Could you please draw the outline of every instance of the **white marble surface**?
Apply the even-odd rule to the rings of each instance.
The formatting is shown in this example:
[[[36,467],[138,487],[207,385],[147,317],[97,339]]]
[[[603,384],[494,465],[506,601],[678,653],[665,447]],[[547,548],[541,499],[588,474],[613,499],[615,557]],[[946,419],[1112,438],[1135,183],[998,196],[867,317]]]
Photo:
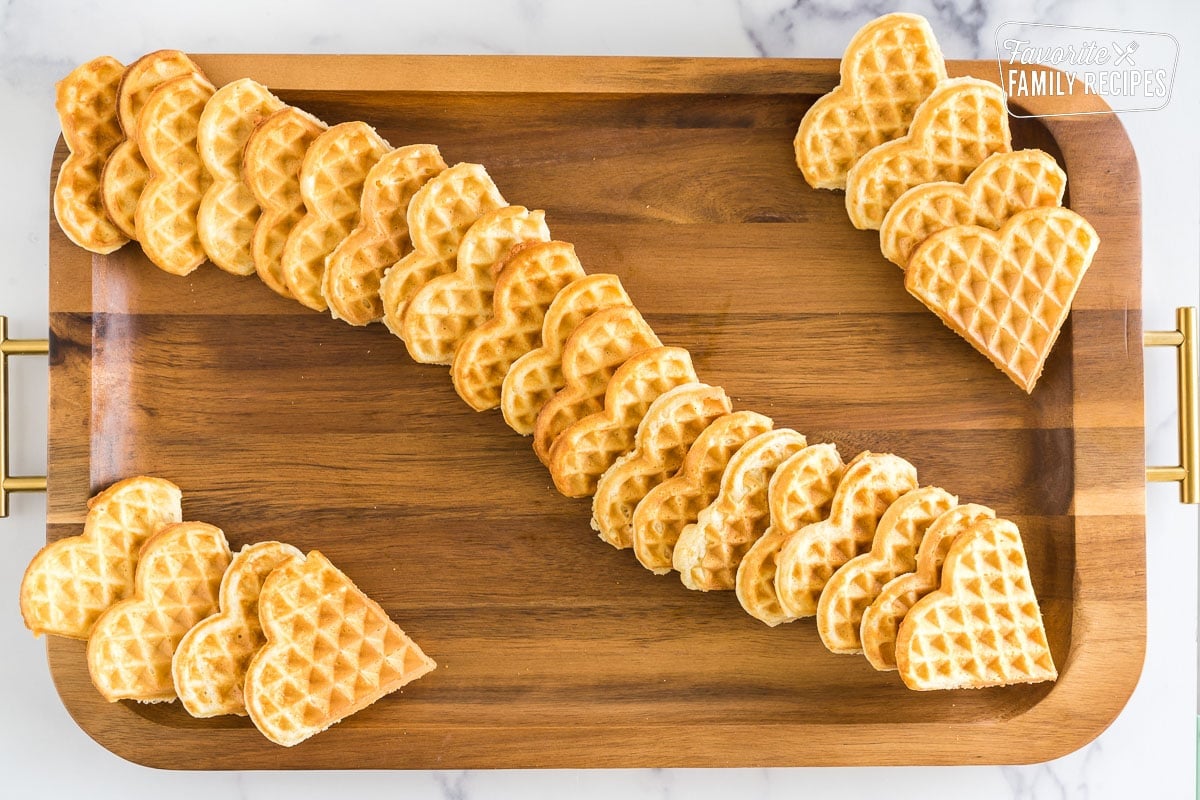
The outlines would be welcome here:
[[[1168,328],[1176,305],[1198,302],[1200,159],[1197,152],[1200,10],[1193,2],[1099,0],[1011,0],[984,5],[974,0],[931,0],[894,6],[881,0],[845,4],[827,0],[702,0],[574,2],[496,0],[346,4],[342,11],[315,1],[211,0],[195,3],[10,0],[0,5],[0,104],[7,122],[0,137],[0,312],[9,315],[12,336],[43,337],[47,325],[46,172],[58,126],[52,109],[53,83],[79,62],[106,52],[128,61],[153,48],[176,47],[195,52],[290,52],[616,54],[794,57],[839,55],[851,32],[872,16],[903,7],[929,16],[950,58],[992,57],[992,32],[1001,21],[1020,20],[1172,32],[1183,45],[1173,99],[1166,110],[1123,117],[1140,160],[1143,192],[1145,324]],[[810,796],[1028,798],[1195,797],[1197,510],[1178,505],[1174,487],[1151,486],[1147,495],[1148,642],[1143,678],[1123,714],[1094,743],[1058,761],[1028,767],[342,773],[175,773],[149,770],[120,760],[90,740],[62,709],[45,666],[44,646],[23,629],[15,599],[22,569],[43,540],[45,507],[40,496],[16,497],[12,515],[0,527],[0,639],[0,794],[12,797],[276,797],[387,796],[456,798],[515,797],[787,797]],[[14,469],[28,473],[44,469],[45,363],[15,363]],[[1174,361],[1165,352],[1149,354],[1146,371],[1148,458],[1157,464],[1174,460]]]

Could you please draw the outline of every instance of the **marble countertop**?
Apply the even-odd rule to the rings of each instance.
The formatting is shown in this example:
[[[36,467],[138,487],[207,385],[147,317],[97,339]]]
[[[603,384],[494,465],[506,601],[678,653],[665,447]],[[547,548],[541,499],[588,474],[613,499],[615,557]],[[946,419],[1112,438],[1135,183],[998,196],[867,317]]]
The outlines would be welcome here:
[[[1171,32],[1182,46],[1172,100],[1163,111],[1123,115],[1141,167],[1144,229],[1144,321],[1148,328],[1171,328],[1176,305],[1200,303],[1197,277],[1200,260],[1200,157],[1194,144],[1200,121],[1200,70],[1194,54],[1200,43],[1200,6],[1157,0],[1131,4],[1117,0],[1007,0],[984,5],[976,0],[935,0],[895,4],[866,0],[842,4],[824,0],[611,0],[605,3],[516,0],[352,3],[338,7],[313,1],[219,0],[183,5],[152,1],[93,4],[82,0],[10,0],[0,6],[0,104],[8,119],[0,155],[0,240],[0,307],[15,337],[43,337],[47,318],[46,173],[57,131],[52,84],[80,62],[107,52],[129,62],[146,51],[170,46],[194,52],[603,54],[703,56],[837,57],[855,28],[887,10],[914,10],[929,17],[949,58],[993,58],[995,27],[1012,20]],[[58,699],[45,664],[45,647],[24,629],[15,600],[22,570],[44,540],[45,504],[40,496],[15,497],[11,517],[0,524],[0,626],[0,709],[0,765],[6,796],[171,797],[446,797],[711,797],[884,796],[893,797],[1056,798],[1195,797],[1196,730],[1197,510],[1179,505],[1175,487],[1151,484],[1147,492],[1148,639],[1142,680],[1119,719],[1093,743],[1057,761],[1025,767],[527,771],[420,771],[397,773],[176,773],[151,770],[122,761],[96,744],[74,724]],[[45,469],[46,382],[44,361],[19,358],[13,365],[13,470],[23,474]],[[1151,351],[1146,358],[1147,456],[1152,464],[1176,461],[1174,357]]]

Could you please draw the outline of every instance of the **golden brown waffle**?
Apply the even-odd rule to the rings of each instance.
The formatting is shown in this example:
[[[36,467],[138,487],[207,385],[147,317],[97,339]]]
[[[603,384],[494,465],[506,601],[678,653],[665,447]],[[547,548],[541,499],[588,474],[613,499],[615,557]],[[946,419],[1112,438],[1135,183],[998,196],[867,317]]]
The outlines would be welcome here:
[[[919,690],[975,688],[1055,680],[1057,675],[1036,596],[1033,589],[1019,531],[1015,525],[1007,520],[985,519],[975,523],[953,542],[943,567],[941,588],[917,601],[901,623],[895,647],[899,675],[909,688]]]
[[[98,618],[87,644],[87,663],[92,682],[107,701],[130,699],[142,702],[168,702],[177,699],[170,664],[179,641],[196,623],[218,611],[219,586],[232,557],[223,531],[207,523],[183,522],[165,527],[145,541],[136,571],[133,596],[118,602]]]
[[[139,199],[149,175],[147,167],[138,147],[138,118],[143,107],[155,89],[168,80],[188,74],[202,75],[202,71],[183,53],[176,50],[160,50],[145,55],[127,68],[118,88],[118,118],[125,138],[111,153],[105,163],[101,179],[101,196],[107,215],[128,238],[136,238],[135,212]]]
[[[599,311],[585,318],[566,341],[561,362],[564,385],[538,413],[533,436],[533,449],[543,463],[548,465],[552,446],[563,430],[589,415],[603,409],[606,388],[617,369],[632,356],[645,350],[661,346],[661,341],[633,306],[617,306]]]
[[[828,517],[836,488],[845,470],[845,465],[835,446],[831,444],[815,444],[807,446],[784,461],[772,477],[768,486],[769,527],[747,552],[740,563],[735,579],[735,591],[740,604],[750,615],[772,627],[794,619],[783,610],[775,585],[778,552],[789,537],[803,526],[817,522]]]
[[[327,128],[325,124],[300,109],[285,107],[261,121],[248,137],[243,153],[242,172],[245,184],[262,210],[254,229],[251,246],[256,273],[267,286],[284,297],[293,298],[283,275],[282,259],[285,244],[293,228],[305,215],[305,206],[300,190],[299,175],[304,156],[312,142]]]
[[[139,116],[138,147],[147,165],[149,177],[138,201],[135,216],[136,237],[148,258],[161,269],[175,275],[188,275],[207,259],[197,231],[197,215],[201,201],[211,181],[198,153],[197,140],[200,116],[214,91],[212,85],[201,76],[190,74],[164,82],[148,98]]]
[[[302,560],[291,561],[269,574],[259,598],[259,613],[267,643],[250,662],[245,685],[245,701],[251,720],[269,740],[285,746],[294,746],[434,669],[436,665],[388,616],[386,612],[316,550]]]
[[[124,65],[112,57],[102,56],[81,65],[56,84],[56,109],[65,142],[70,152],[60,169],[53,194],[53,209],[60,227],[73,243],[94,253],[111,253],[127,242],[128,238],[106,213],[101,195],[102,172],[106,160],[123,139],[117,112],[118,87],[125,70]]]
[[[456,391],[467,404],[479,412],[500,405],[502,382],[513,363],[541,343],[540,335],[546,311],[559,292],[571,282],[584,277],[584,271],[571,244],[557,241],[516,244],[500,265],[493,294],[493,317],[464,336],[454,355],[451,374]]]
[[[256,125],[268,116],[283,108],[284,104],[259,83],[247,78],[232,82],[218,89],[208,102],[200,116],[197,134],[197,148],[205,169],[213,179],[200,204],[197,219],[199,240],[210,260],[224,271],[237,275],[250,275],[256,272],[252,244],[254,229],[261,212],[259,205],[243,179],[242,166],[245,144]]]
[[[847,177],[845,203],[851,221],[857,229],[878,229],[891,205],[906,191],[914,186],[935,181],[962,182],[989,154],[1011,151],[1011,139],[1003,91],[994,83],[974,78],[957,78],[943,81],[917,109],[908,134],[871,149],[851,168]]]
[[[720,488],[721,479],[732,456],[751,439],[772,429],[773,422],[768,418],[755,412],[739,411],[719,417],[701,433],[688,451],[677,474],[651,489],[636,507],[632,520],[633,550],[640,563],[657,575],[671,571],[673,550],[683,528],[695,522],[700,512],[716,498]]]
[[[752,545],[766,530],[769,524],[768,489],[771,478],[782,463],[806,446],[805,436],[784,427],[761,434],[748,442],[732,456],[722,477],[720,490],[712,503],[700,512],[695,523],[686,526],[681,532],[672,555],[673,566],[689,589],[704,591],[734,589],[737,569],[742,558]]]
[[[609,308],[633,305],[616,275],[594,274],[572,281],[555,296],[546,312],[541,331],[541,345],[516,360],[505,375],[501,389],[501,407],[506,423],[521,435],[533,434],[539,412],[565,384],[562,368],[563,349],[566,341],[584,319],[597,312]]]
[[[498,211],[507,205],[485,168],[478,164],[460,163],[444,171],[424,185],[409,202],[407,223],[414,250],[385,272],[380,290],[384,323],[394,335],[404,339],[403,318],[411,301],[418,291],[436,277],[454,272],[459,265],[459,249],[465,245],[464,266],[469,269],[488,270],[503,253],[495,253],[483,238],[484,228],[478,229],[470,241],[464,241],[469,230],[482,216]]]
[[[466,335],[490,318],[493,310],[492,298],[498,266],[514,245],[527,242],[548,241],[551,235],[545,224],[543,210],[531,211],[521,206],[507,206],[481,216],[464,235],[458,248],[456,271],[433,278],[413,295],[404,313],[402,325],[403,339],[412,358],[419,363],[451,364],[457,347]],[[427,248],[417,248],[422,252],[434,252]]]
[[[814,188],[845,189],[847,172],[871,148],[906,134],[916,109],[947,76],[943,56],[932,30],[924,18],[914,14],[894,13],[876,18],[859,30],[848,44],[840,65],[840,83],[836,88],[816,101],[805,114],[795,138],[796,161],[806,180]]]
[[[281,259],[281,270],[289,293],[302,304],[314,310],[323,311],[328,307],[322,292],[327,258],[358,224],[363,188],[368,172],[392,148],[365,122],[347,122],[332,127],[318,135],[309,146],[301,163],[299,177],[300,193],[307,212],[294,226],[285,243]]]
[[[865,452],[855,457],[847,466],[833,498],[828,518],[803,527],[790,536],[781,547],[777,557],[776,588],[783,611],[793,618],[815,616],[821,592],[838,567],[871,547],[879,519],[897,498],[917,487],[916,470],[910,463],[894,455]]]
[[[90,500],[82,534],[58,540],[42,548],[26,569],[20,588],[20,606],[25,625],[37,636],[51,634],[80,639],[87,639],[97,618],[112,605],[133,593],[134,574],[142,544],[164,526],[181,521],[181,493],[178,487],[163,479],[140,476],[119,481]]]
[[[943,563],[951,545],[962,532],[978,521],[996,517],[992,509],[976,504],[967,504],[951,509],[940,516],[925,531],[917,551],[915,571],[897,577],[885,584],[874,601],[864,611],[860,631],[863,652],[868,661],[876,670],[896,670],[895,643],[900,622],[918,600],[939,587]]]
[[[962,184],[940,181],[915,186],[900,196],[886,214],[880,228],[880,242],[883,255],[898,266],[905,267],[918,245],[934,233],[947,228],[962,225],[976,225],[997,230],[1012,216],[1025,209],[1061,205],[1066,187],[1066,175],[1051,156],[1039,150],[1028,149],[994,154],[985,159]]]
[[[1032,392],[1069,312],[1072,301],[1098,247],[1100,239],[1090,224],[1077,214],[1065,208],[1037,208],[1015,214],[998,232],[975,226],[962,226],[935,233],[916,250],[906,271],[906,289],[1028,393]]]
[[[419,144],[399,148],[382,157],[367,175],[362,195],[359,223],[346,239],[339,244],[328,258],[323,293],[333,316],[354,325],[366,325],[383,317],[380,284],[384,271],[412,249],[407,220],[409,203],[418,190],[447,167],[436,145]]]
[[[835,653],[862,653],[860,630],[864,610],[875,600],[885,583],[915,568],[916,550],[924,534],[933,521],[957,504],[957,498],[937,487],[923,487],[908,492],[897,499],[880,518],[870,550],[849,560],[834,573],[822,592],[818,604],[816,618],[818,632],[827,649]]]
[[[634,354],[618,368],[606,387],[603,408],[565,428],[551,446],[548,466],[557,489],[568,497],[593,496],[600,476],[632,448],[638,427],[654,400],[674,387],[698,381],[687,349],[675,347],[657,347]]]
[[[627,454],[618,458],[599,480],[593,501],[592,528],[598,531],[601,539],[618,548],[633,547],[632,520],[635,508],[650,490],[675,474],[698,436],[716,420],[731,411],[731,402],[723,389],[700,383],[688,383],[666,391],[652,402],[636,430],[633,449]]]
[[[293,546],[275,541],[268,541],[245,546],[235,555],[221,582],[219,593],[219,611],[196,624],[180,641],[172,659],[172,674],[175,690],[184,708],[193,717],[204,718],[228,714],[246,716],[243,692],[246,672],[251,659],[266,642],[259,619],[258,604],[262,584],[270,572],[290,559],[303,559],[303,554]]]

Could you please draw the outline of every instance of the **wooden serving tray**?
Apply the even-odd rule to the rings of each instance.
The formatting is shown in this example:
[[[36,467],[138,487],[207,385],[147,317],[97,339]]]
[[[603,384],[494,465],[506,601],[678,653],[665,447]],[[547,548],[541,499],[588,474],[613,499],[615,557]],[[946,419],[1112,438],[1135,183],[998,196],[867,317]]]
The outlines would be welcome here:
[[[896,452],[916,464],[922,480],[993,508],[1020,524],[1060,677],[1057,683],[968,692],[915,693],[858,657],[827,653],[809,619],[770,629],[742,612],[731,592],[698,594],[599,541],[589,527],[590,503],[559,497],[526,441],[509,431],[498,413],[474,414],[454,394],[445,368],[416,365],[382,325],[357,330],[207,265],[186,279],[155,270],[134,245],[100,258],[73,247],[50,221],[51,383],[48,540],[78,533],[88,495],[120,478],[143,472],[167,477],[183,487],[185,517],[219,524],[235,546],[272,537],[324,552],[390,613],[441,665],[434,673],[296,748],[281,749],[262,738],[245,718],[192,719],[177,705],[107,704],[89,684],[82,642],[50,638],[49,661],[64,704],[82,727],[112,752],[142,764],[179,769],[587,767],[1017,763],[1051,759],[1091,741],[1118,714],[1139,678],[1145,643],[1144,496],[1139,184],[1132,145],[1115,116],[1012,120],[1014,146],[1046,148],[1070,174],[1069,205],[1092,221],[1103,242],[1037,390],[1028,397],[904,291],[901,272],[879,255],[877,234],[852,230],[839,193],[809,189],[793,163],[792,137],[808,105],[838,82],[834,60],[223,55],[196,57],[216,84],[249,75],[330,123],[365,119],[393,144],[436,142],[449,162],[483,162],[509,202],[545,209],[554,236],[573,242],[589,272],[615,271],[664,342],[688,347],[701,379],[726,387],[738,408],[758,410],[818,441],[834,441],[847,459],[862,449]],[[950,73],[996,78],[995,62],[951,63]]]

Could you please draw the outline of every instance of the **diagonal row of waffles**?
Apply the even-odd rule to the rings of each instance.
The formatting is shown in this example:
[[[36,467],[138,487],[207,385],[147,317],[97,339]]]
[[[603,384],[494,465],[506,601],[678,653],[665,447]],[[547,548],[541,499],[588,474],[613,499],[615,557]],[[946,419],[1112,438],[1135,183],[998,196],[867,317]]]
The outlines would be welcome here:
[[[911,588],[875,618],[869,645],[861,623],[889,580],[917,571],[922,533],[956,503],[944,491],[918,486],[913,465],[893,455],[862,453],[846,464],[833,444],[809,444],[804,436],[752,411],[734,410],[726,391],[699,379],[687,349],[663,344],[614,275],[586,273],[572,245],[552,238],[542,212],[508,204],[482,165],[466,163],[448,167],[432,144],[394,149],[363,122],[327,127],[299,109],[274,106],[266,90],[248,80],[213,90],[196,68],[153,89],[136,122],[138,142],[154,141],[164,127],[187,152],[172,159],[187,175],[149,165],[152,176],[136,206],[135,220],[159,213],[142,207],[155,184],[177,186],[174,217],[151,225],[176,232],[173,247],[159,249],[136,224],[133,233],[159,267],[183,274],[206,258],[227,269],[200,230],[225,219],[221,242],[237,248],[271,288],[355,325],[382,320],[418,362],[449,365],[455,390],[474,410],[500,409],[512,430],[532,437],[532,445],[562,495],[593,498],[593,528],[613,547],[632,549],[639,562],[656,573],[675,571],[690,590],[734,590],[748,612],[769,624],[816,615],[822,639],[834,652],[889,652],[896,657],[871,661],[884,669],[894,661],[905,684],[918,689],[977,687],[1054,679],[1056,675],[1019,535],[1012,524],[989,519],[952,527],[920,572],[926,597]],[[181,55],[161,51],[132,64],[114,90],[119,108],[134,75],[159,74],[144,67],[148,59],[177,63]],[[108,165],[101,172],[98,218],[107,211]]]
[[[797,165],[813,188],[844,189],[846,210],[854,228],[879,230],[882,255],[905,270],[905,288],[1028,393],[1033,390],[1099,244],[1097,233],[1085,219],[1062,206],[1067,176],[1048,153],[1033,149],[1013,151],[1004,96],[999,86],[977,78],[948,78],[940,48],[927,21],[918,15],[896,13],[877,18],[855,33],[841,61],[841,83],[807,110],[795,139]]]
[[[90,500],[83,533],[48,544],[34,557],[21,582],[21,616],[35,635],[50,634],[86,640],[88,670],[95,687],[108,701],[170,702],[178,699],[192,716],[248,715],[267,739],[286,746],[295,745],[434,669],[436,665],[384,612],[317,550],[306,554],[277,540],[249,544],[233,554],[223,530],[204,522],[182,522],[181,490],[165,479],[141,476],[119,481]]]

